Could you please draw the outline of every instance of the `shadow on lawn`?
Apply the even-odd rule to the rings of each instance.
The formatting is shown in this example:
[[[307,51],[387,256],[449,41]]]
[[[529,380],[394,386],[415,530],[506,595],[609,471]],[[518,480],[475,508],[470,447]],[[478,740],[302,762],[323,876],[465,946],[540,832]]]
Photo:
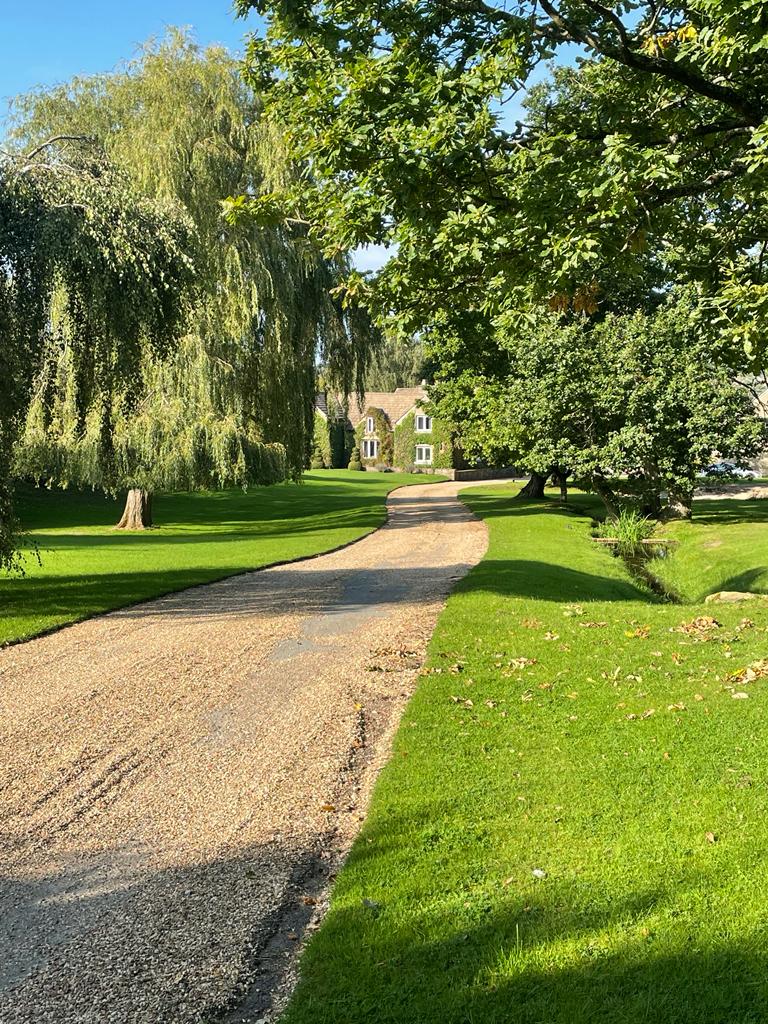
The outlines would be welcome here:
[[[693,521],[697,524],[711,526],[742,523],[768,523],[768,499],[709,499],[703,498],[695,500]]]
[[[720,591],[736,591],[756,593],[763,593],[768,592],[768,577],[765,585],[754,586],[758,580],[768,576],[768,566],[762,565],[748,569],[741,573],[722,580],[713,590]]]
[[[453,918],[412,921],[409,929],[387,918],[386,905],[374,925],[360,920],[371,913],[364,908],[333,912],[303,962],[306,981],[297,991],[295,1015],[288,1011],[287,1022],[314,1020],[318,1024],[375,1020],[379,1024],[680,1024],[763,1024],[768,1014],[765,980],[768,958],[764,946],[746,936],[702,950],[694,933],[680,936],[671,948],[658,949],[651,929],[642,929],[643,914],[654,907],[654,893],[644,893],[606,909],[577,913],[565,903],[558,908],[511,899],[505,911],[485,914],[483,921],[464,928]],[[603,934],[613,923],[630,934],[611,948],[603,941]],[[330,971],[323,962],[333,949],[339,970]],[[346,952],[355,966],[348,971],[340,969]],[[557,945],[571,947],[558,963]],[[423,936],[445,934],[440,942]]]

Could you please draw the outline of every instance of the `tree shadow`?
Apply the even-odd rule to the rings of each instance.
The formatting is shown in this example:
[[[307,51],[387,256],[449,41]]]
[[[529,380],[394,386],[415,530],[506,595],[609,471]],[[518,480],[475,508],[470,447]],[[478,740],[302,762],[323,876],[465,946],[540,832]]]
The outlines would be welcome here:
[[[509,899],[504,910],[483,914],[484,921],[464,928],[449,917],[425,916],[403,928],[387,918],[386,906],[374,926],[364,920],[366,909],[332,911],[319,938],[309,948],[302,965],[304,978],[296,993],[292,1021],[332,1022],[374,1020],[383,1024],[635,1024],[763,1024],[768,1017],[765,980],[768,954],[756,936],[731,937],[716,945],[699,944],[694,930],[660,949],[642,933],[641,921],[657,897],[652,891],[642,891],[603,910],[569,911],[565,893],[554,925],[552,909],[536,902]],[[637,922],[636,933],[619,948],[606,944],[601,934],[612,925]],[[344,954],[351,954],[354,937],[355,967],[346,972],[340,967]],[[335,960],[336,971],[324,969],[324,959]]]
[[[704,526],[713,526],[742,523],[763,523],[768,522],[768,499],[716,499],[696,498],[694,505],[693,521]]]
[[[762,593],[768,592],[768,585],[755,587],[756,581],[764,577],[768,580],[768,566],[762,565],[754,567],[722,580],[716,587],[715,591],[732,591]]]
[[[301,931],[311,917],[312,905],[302,903],[301,893],[319,891],[331,869],[309,845],[274,842],[247,845],[236,854],[203,855],[179,848],[179,866],[156,868],[157,852],[141,844],[57,852],[43,871],[40,850],[30,860],[30,868],[0,872],[0,909],[4,917],[0,937],[0,1002],[3,1020],[49,1020],[67,1024],[88,1020],[159,1021],[222,1020],[231,1006],[239,1004],[256,975],[260,979],[254,1009],[265,1008],[290,963],[288,956],[296,947],[285,932]],[[261,957],[271,945],[267,960]]]

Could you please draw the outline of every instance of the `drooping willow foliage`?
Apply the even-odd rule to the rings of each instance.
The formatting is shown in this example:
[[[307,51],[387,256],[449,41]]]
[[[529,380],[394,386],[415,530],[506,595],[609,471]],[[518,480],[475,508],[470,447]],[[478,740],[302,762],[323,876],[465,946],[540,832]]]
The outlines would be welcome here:
[[[170,355],[148,354],[134,380],[112,398],[112,451],[109,463],[101,463],[99,437],[104,424],[92,408],[81,424],[73,411],[80,405],[79,384],[66,344],[53,371],[53,401],[42,394],[32,408],[19,461],[20,468],[34,474],[110,487],[205,487],[262,482],[300,473],[311,449],[316,363],[322,359],[346,392],[359,387],[370,333],[362,312],[343,308],[332,292],[345,263],[323,258],[301,225],[231,227],[222,218],[221,200],[230,195],[269,192],[297,174],[280,135],[260,124],[260,102],[241,80],[238,61],[221,48],[199,49],[184,33],[174,32],[160,44],[149,44],[137,58],[112,74],[74,80],[65,86],[20,98],[15,107],[15,139],[28,146],[53,133],[83,134],[98,140],[111,161],[147,198],[181,204],[193,224],[197,292],[185,339]]]
[[[159,357],[168,351],[183,319],[192,272],[189,222],[177,206],[139,195],[122,173],[110,166],[103,153],[89,141],[75,138],[48,140],[18,155],[4,153],[0,159],[0,448],[0,567],[13,565],[14,529],[10,475],[13,451],[30,404],[45,392],[49,368],[66,343],[72,380],[76,382],[75,420],[83,421],[89,410],[100,409],[102,425],[116,393],[129,391],[148,351]],[[102,430],[101,442],[108,447],[110,435]]]

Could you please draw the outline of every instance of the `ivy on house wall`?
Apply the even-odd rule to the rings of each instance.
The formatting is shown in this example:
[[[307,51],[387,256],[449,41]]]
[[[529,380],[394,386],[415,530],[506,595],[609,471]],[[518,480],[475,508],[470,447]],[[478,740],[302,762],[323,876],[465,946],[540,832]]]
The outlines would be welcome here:
[[[381,464],[391,467],[393,464],[394,446],[392,425],[383,410],[371,406],[367,411],[355,431],[355,439],[360,451],[362,464],[366,466],[372,466]],[[362,450],[362,442],[364,438],[374,436],[379,439],[379,454],[374,458],[364,458]],[[374,429],[372,434],[366,430],[367,420],[371,416],[374,421]]]
[[[415,413],[409,413],[396,427],[394,433],[394,465],[400,468],[415,466],[416,444],[430,444],[433,450],[431,468],[444,469],[453,468],[453,447],[450,430],[445,424],[433,418],[431,432],[417,432],[415,428]]]
[[[323,468],[330,468],[334,465],[332,455],[331,432],[331,423],[316,410],[314,414],[313,459],[318,452],[322,459]]]

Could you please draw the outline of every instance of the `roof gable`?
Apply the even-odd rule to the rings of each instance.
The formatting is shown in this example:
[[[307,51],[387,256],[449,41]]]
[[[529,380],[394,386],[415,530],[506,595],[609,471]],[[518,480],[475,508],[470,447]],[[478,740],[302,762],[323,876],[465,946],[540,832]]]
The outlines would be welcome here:
[[[427,393],[423,385],[409,388],[399,388],[392,392],[365,392],[363,405],[359,405],[356,396],[349,399],[349,419],[354,428],[364,419],[367,409],[374,408],[380,409],[385,413],[393,427],[403,420],[419,403],[427,400]]]

